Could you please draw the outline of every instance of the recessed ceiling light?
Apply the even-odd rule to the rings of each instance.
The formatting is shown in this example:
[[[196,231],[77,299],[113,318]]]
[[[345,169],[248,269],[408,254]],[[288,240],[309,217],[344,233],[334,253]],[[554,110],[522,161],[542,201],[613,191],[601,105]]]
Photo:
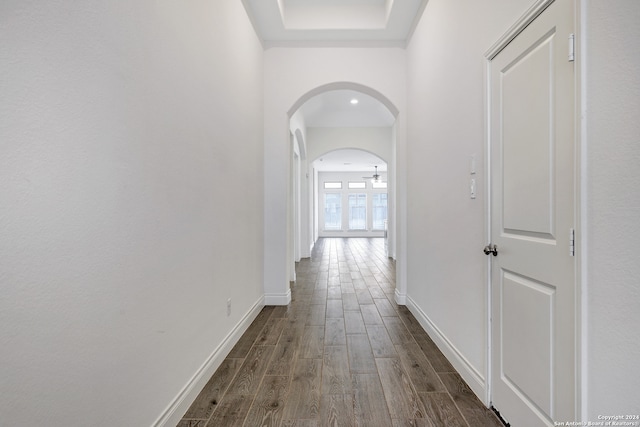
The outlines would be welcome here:
[[[354,105],[358,104],[359,101],[357,101],[359,100],[354,98],[350,100],[350,102],[353,106]]]

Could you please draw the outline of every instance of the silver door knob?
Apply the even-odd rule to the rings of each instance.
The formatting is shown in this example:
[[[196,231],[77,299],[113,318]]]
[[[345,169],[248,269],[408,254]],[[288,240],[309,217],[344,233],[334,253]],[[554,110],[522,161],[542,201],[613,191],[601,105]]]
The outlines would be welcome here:
[[[485,254],[486,255],[493,254],[493,256],[497,256],[498,253],[496,244],[495,245],[490,244],[484,247],[483,251]]]

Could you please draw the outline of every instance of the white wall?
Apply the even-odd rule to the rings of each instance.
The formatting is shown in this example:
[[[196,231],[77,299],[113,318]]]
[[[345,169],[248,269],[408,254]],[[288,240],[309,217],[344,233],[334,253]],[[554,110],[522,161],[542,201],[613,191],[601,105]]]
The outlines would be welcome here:
[[[586,363],[583,367],[583,389],[587,395],[587,405],[583,410],[584,420],[597,420],[597,415],[640,414],[638,387],[640,383],[640,315],[640,189],[638,191],[640,155],[640,2],[633,0],[619,0],[604,2],[590,0],[581,2],[586,17],[583,55],[586,67],[583,136],[583,227],[585,235],[583,275],[585,290],[586,321],[584,325]]]
[[[360,127],[356,128],[314,127],[307,128],[307,137],[310,161],[316,160],[323,155],[335,150],[349,148],[359,149],[367,151],[376,155],[386,162],[388,167],[392,167],[391,163],[393,148],[393,127]]]
[[[299,176],[300,200],[299,212],[300,218],[300,232],[298,237],[301,247],[300,254],[301,258],[306,258],[310,257],[313,244],[312,235],[312,202],[311,198],[312,192],[312,178],[309,172],[309,164],[307,144],[307,127],[302,113],[298,110],[291,116],[289,125],[290,131],[294,136],[296,145],[300,156],[300,178]]]
[[[382,94],[399,111],[404,112],[406,84],[406,58],[404,50],[396,48],[342,48],[338,49],[324,48],[272,48],[265,51],[264,75],[265,91],[264,108],[265,122],[265,249],[265,302],[272,304],[286,304],[290,299],[287,276],[287,225],[286,218],[288,170],[289,113],[295,111],[296,103],[311,91],[325,85],[344,82],[356,83]],[[402,113],[398,116],[396,153],[399,165],[404,163],[404,117]],[[404,254],[398,253],[398,288],[403,288]],[[403,172],[398,174],[398,188],[404,189]],[[399,210],[403,213],[404,199],[399,194]]]
[[[487,372],[486,256],[482,252],[485,243],[485,170],[483,162],[484,144],[484,52],[533,4],[532,0],[495,0],[480,2],[465,0],[430,0],[408,48],[407,147],[408,241],[407,303],[417,317],[432,325],[432,331],[447,343],[454,364],[477,394],[484,398]],[[469,198],[470,155],[476,155],[478,195],[475,201]]]
[[[4,0],[0,5],[0,148],[0,290],[0,424],[58,426],[81,423],[99,426],[149,426],[160,417],[231,331],[262,297],[263,247],[262,50],[240,1],[231,0],[175,2],[135,1]],[[233,298],[232,316],[226,317],[226,298]]]
[[[483,161],[483,54],[533,2],[497,0],[480,3],[463,0],[431,0],[408,48],[408,94],[407,165],[409,202],[408,209],[408,303],[442,335],[453,355],[453,362],[477,393],[482,395],[486,373],[486,260],[480,249],[484,246],[485,172]],[[640,249],[640,192],[636,190],[640,160],[640,59],[640,3],[634,0],[606,2],[582,0],[578,42],[582,72],[581,215],[583,235],[578,237],[583,251],[581,273],[583,295],[582,310],[581,398],[580,407],[582,419],[596,421],[599,415],[638,414],[637,384],[640,380],[640,351],[638,305],[640,301],[640,264],[638,256]],[[475,201],[468,198],[469,155],[476,154],[478,197]]]

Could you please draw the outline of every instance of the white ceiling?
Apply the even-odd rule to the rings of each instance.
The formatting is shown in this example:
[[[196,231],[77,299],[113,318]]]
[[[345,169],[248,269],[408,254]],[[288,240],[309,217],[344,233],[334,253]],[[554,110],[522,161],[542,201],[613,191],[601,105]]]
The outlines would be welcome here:
[[[351,90],[336,90],[322,93],[312,98],[302,105],[299,110],[307,127],[388,127],[393,126],[396,117],[378,100],[366,94]],[[314,167],[320,171],[360,171],[367,172],[370,176],[374,171],[374,166],[378,166],[380,172],[386,171],[386,163],[378,157],[365,151],[352,149],[344,149],[331,152],[323,156],[321,160],[314,161]],[[357,105],[350,102],[354,99],[358,100]]]
[[[428,0],[242,0],[255,29],[265,48],[277,46],[324,46],[347,45],[392,46],[405,47],[426,5]]]
[[[335,90],[322,93],[312,98],[302,105],[299,110],[303,116],[306,126],[311,127],[389,127],[394,124],[395,118],[383,103],[366,94],[351,90]],[[350,102],[354,99],[358,100],[357,105]]]
[[[314,168],[319,171],[333,172],[342,171],[359,171],[363,172],[363,177],[368,176],[372,176],[375,171],[375,166],[378,166],[378,172],[386,172],[387,166],[383,160],[373,154],[361,150],[351,149],[343,149],[330,152],[324,155],[319,159],[314,162]]]

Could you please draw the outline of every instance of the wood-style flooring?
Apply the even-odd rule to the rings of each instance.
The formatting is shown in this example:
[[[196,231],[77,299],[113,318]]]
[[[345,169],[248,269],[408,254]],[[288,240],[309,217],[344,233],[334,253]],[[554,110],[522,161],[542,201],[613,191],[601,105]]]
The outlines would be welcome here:
[[[325,238],[318,241],[310,259],[303,259],[296,267],[297,281],[291,285],[292,301],[288,306],[268,306],[263,309],[213,376],[184,416],[177,427],[287,426],[313,427],[330,426],[395,427],[408,426],[488,426],[503,427],[498,418],[479,401],[408,310],[394,302],[395,264],[385,256],[383,239]]]

